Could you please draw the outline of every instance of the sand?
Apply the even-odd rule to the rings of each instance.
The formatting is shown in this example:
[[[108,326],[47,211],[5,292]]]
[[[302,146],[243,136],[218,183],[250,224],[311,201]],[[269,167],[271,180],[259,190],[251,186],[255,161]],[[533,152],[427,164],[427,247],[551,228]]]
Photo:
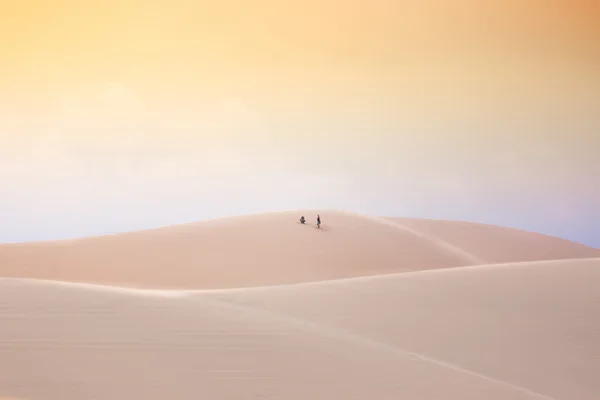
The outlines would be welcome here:
[[[282,399],[598,399],[600,393],[600,256],[595,249],[560,240],[562,260],[547,259],[556,255],[556,239],[530,233],[494,233],[492,227],[470,226],[466,229],[490,230],[491,237],[509,237],[482,251],[481,242],[466,240],[464,223],[440,222],[444,229],[419,226],[356,214],[323,212],[324,231],[295,224],[295,213],[278,213],[223,219],[143,232],[80,240],[0,246],[0,398],[21,399]],[[518,260],[496,265],[492,255],[502,255],[513,247]],[[538,239],[529,254],[519,238],[521,234]],[[156,261],[162,250],[180,250]],[[542,241],[549,240],[548,252],[544,254]],[[102,265],[95,257],[115,263]],[[457,234],[449,234],[454,223]]]
[[[598,250],[578,243],[554,237],[512,228],[461,221],[452,221],[406,218],[389,218],[394,222],[427,235],[435,236],[467,251],[479,258],[490,263],[502,263],[531,261],[569,259],[587,257],[598,257]]]
[[[543,260],[558,258],[577,258],[600,257],[600,250],[534,233],[513,232],[515,239],[502,228],[475,227],[475,235],[460,223],[439,223],[442,228],[428,232],[425,226],[411,226],[404,220],[399,222],[351,213],[329,211],[322,212],[323,228],[318,231],[314,226],[316,211],[301,210],[226,218],[139,232],[67,241],[0,245],[0,276],[101,283],[113,285],[173,289],[197,289],[247,287],[306,282],[402,272],[504,262]],[[299,215],[305,215],[310,225],[299,225]],[[486,230],[487,236],[479,236],[478,231]]]

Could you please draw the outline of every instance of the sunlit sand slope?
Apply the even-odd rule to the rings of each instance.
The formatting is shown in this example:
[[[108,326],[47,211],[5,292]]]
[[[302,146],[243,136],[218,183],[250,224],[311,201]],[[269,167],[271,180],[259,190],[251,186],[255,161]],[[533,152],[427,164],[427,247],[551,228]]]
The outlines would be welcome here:
[[[503,261],[600,256],[600,252],[578,244],[531,233],[525,234],[503,228],[468,225],[458,222],[444,223],[443,229],[429,229],[428,223],[414,224],[344,212],[322,212],[323,226],[320,231],[313,226],[316,212],[302,211],[271,213],[227,218],[124,234],[63,241],[0,245],[0,276],[95,283],[152,288],[191,289],[245,287],[293,283],[482,264]],[[309,225],[301,225],[297,221],[302,213],[307,217]]]
[[[66,400],[87,398],[104,399],[194,399],[199,398],[240,399],[421,399],[425,398],[464,399],[543,399],[596,400],[600,391],[598,378],[600,339],[600,260],[586,260],[450,269],[268,288],[188,292],[144,291],[24,279],[1,279],[0,289],[0,395],[25,399]]]
[[[258,290],[225,291],[211,295],[249,310],[309,322],[320,329],[332,329],[342,336],[350,334],[357,346],[376,348],[386,352],[424,360],[430,364],[487,382],[488,388],[511,388],[509,398],[525,393],[530,398],[579,399],[596,399],[600,394],[600,382],[597,378],[600,367],[600,259],[540,262],[427,271],[403,274]],[[441,398],[453,398],[447,394]]]
[[[388,220],[430,236],[434,236],[457,247],[461,248],[488,263],[494,263],[547,260],[600,257],[600,250],[585,245],[562,239],[537,233],[504,227],[468,222],[425,219],[401,218],[388,218]]]

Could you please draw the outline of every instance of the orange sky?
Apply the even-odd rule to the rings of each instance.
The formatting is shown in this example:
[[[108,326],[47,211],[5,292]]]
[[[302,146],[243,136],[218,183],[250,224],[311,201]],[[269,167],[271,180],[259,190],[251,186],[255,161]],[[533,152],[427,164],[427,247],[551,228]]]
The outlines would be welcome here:
[[[307,135],[326,118],[364,115],[363,123],[398,119],[398,113],[410,114],[417,124],[424,119],[456,117],[459,113],[471,115],[475,106],[480,113],[517,109],[563,109],[577,101],[577,107],[591,107],[600,86],[600,7],[596,1],[537,0],[533,1],[359,1],[340,0],[295,2],[275,0],[203,2],[182,0],[148,2],[139,0],[99,1],[43,0],[3,1],[0,23],[0,114],[14,118],[12,138],[2,133],[3,140],[18,141],[34,136],[41,129],[31,119],[64,117],[66,101],[70,106],[69,116],[80,112],[81,107],[90,108],[96,119],[115,119],[114,111],[145,121],[144,136],[179,137],[176,128],[163,133],[157,127],[169,120],[177,123],[219,113],[221,103],[239,102],[273,122],[279,118],[300,118],[308,126],[286,136]],[[97,103],[109,101],[111,110],[101,110]]]
[[[0,0],[0,190],[8,203],[39,194],[43,183],[61,182],[72,196],[82,186],[111,193],[111,179],[126,182],[143,178],[136,202],[167,181],[180,194],[192,183],[215,179],[231,189],[258,178],[266,185],[293,180],[336,192],[329,197],[342,200],[365,182],[374,183],[373,199],[350,204],[377,212],[378,198],[393,204],[391,187],[403,194],[409,188],[430,199],[432,193],[487,195],[533,189],[537,198],[549,192],[564,197],[564,187],[574,187],[576,200],[562,199],[547,209],[572,208],[598,200],[592,181],[596,175],[600,105],[600,1],[591,0],[457,0],[453,1],[413,0],[248,1],[36,0]],[[112,197],[95,197],[96,207],[127,207],[127,198],[110,206]],[[400,214],[413,208],[387,206],[382,208]],[[280,178],[263,178],[275,164]],[[290,198],[268,204],[287,208]],[[219,203],[218,190],[210,202]],[[66,195],[55,192],[57,202]],[[23,207],[19,215],[32,211]]]
[[[492,62],[514,57],[543,59],[576,58],[581,68],[597,66],[600,11],[599,3],[592,0],[481,1],[469,0],[447,1],[359,1],[341,0],[296,2],[275,0],[201,2],[184,0],[162,1],[121,0],[115,1],[32,0],[14,1],[3,0],[0,16],[2,57],[2,86],[36,91],[90,82],[115,81],[153,92],[205,88],[255,89],[270,81],[287,82],[293,77],[308,79],[329,78],[341,68],[364,79],[381,69],[385,75],[393,75],[396,69],[418,72],[425,62],[450,63],[460,60],[460,65],[478,70],[477,59],[492,57]]]

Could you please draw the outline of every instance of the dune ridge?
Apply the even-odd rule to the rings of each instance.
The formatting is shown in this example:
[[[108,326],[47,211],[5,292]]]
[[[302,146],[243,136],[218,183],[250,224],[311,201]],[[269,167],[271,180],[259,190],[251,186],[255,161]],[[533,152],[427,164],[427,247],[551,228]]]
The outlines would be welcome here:
[[[0,276],[101,283],[110,285],[168,289],[224,288],[262,286],[394,273],[428,269],[450,268],[471,265],[570,258],[600,257],[600,250],[574,243],[527,232],[525,244],[506,235],[502,227],[494,230],[487,237],[464,231],[462,222],[447,223],[437,232],[428,226],[416,227],[404,220],[398,221],[346,212],[332,211],[321,212],[324,224],[322,230],[297,223],[299,215],[306,215],[311,222],[313,210],[298,210],[218,219],[144,231],[66,241],[0,245]],[[472,235],[461,241],[460,235]],[[452,235],[454,225],[457,234]]]
[[[387,219],[380,217],[363,215],[356,213],[350,214],[364,218],[368,218],[375,222],[391,226],[408,232],[419,238],[432,243],[438,248],[451,254],[456,255],[462,258],[466,265],[470,265],[485,264],[485,261],[470,253],[463,248],[454,245],[432,234],[427,233],[409,227],[402,223],[402,221],[397,219]]]
[[[366,275],[351,277],[301,282],[283,283],[271,285],[224,288],[174,289],[155,289],[143,287],[111,285],[111,284],[29,278],[0,277],[0,282],[22,284],[53,285],[87,289],[92,290],[129,294],[138,294],[150,296],[169,297],[182,297],[205,293],[228,293],[252,291],[259,291],[267,289],[283,289],[296,287],[343,284],[353,282],[363,282],[390,279],[400,276],[409,276],[415,274],[425,274],[429,273],[438,274],[455,270],[507,268],[516,268],[529,266],[533,264],[539,266],[552,265],[558,262],[600,263],[600,257],[593,257],[589,258],[576,258],[565,260],[545,260],[533,262],[529,261],[471,265],[449,268],[416,270],[384,274]]]
[[[485,259],[488,257],[497,262],[531,261],[580,258],[573,255],[580,254],[584,257],[594,257],[598,255],[600,249],[595,248],[560,238],[514,228],[473,222],[432,219],[402,218],[386,218],[389,220],[420,232],[425,235],[432,235],[457,247],[472,253],[476,257]]]

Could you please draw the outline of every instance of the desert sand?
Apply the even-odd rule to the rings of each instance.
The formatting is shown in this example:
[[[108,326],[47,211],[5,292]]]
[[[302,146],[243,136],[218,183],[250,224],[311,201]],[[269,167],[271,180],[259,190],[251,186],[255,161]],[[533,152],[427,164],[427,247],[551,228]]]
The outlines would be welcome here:
[[[228,218],[133,233],[65,241],[0,245],[0,398],[28,400],[135,399],[541,399],[596,400],[600,394],[600,250],[530,232],[461,222],[381,218],[341,212],[322,212],[323,230],[295,223],[302,213],[312,224],[315,212],[309,210]]]
[[[306,282],[421,270],[507,262],[600,257],[600,250],[575,243],[534,233],[456,222],[417,220],[394,220],[339,211],[322,211],[323,225],[321,230],[315,229],[316,210],[300,210],[225,218],[138,232],[63,241],[0,245],[0,276],[99,283],[121,286],[172,289],[198,289],[248,287]],[[302,214],[307,218],[307,226],[297,222]]]
[[[501,263],[531,261],[569,259],[576,257],[598,257],[598,249],[591,249],[587,246],[562,239],[554,237],[512,228],[460,221],[452,221],[406,218],[390,218],[392,221],[425,234],[435,236],[467,251],[479,258],[491,263]]]

